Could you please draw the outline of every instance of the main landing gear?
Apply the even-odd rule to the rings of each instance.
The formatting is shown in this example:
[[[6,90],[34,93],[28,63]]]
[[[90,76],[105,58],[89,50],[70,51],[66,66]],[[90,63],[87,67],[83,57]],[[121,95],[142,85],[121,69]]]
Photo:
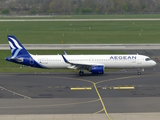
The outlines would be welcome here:
[[[82,71],[79,71],[79,75],[82,76],[84,75],[84,71],[80,70]]]

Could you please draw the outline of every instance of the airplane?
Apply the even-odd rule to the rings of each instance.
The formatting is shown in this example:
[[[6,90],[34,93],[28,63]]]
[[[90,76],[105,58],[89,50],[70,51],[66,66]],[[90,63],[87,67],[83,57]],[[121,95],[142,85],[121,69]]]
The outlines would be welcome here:
[[[40,68],[50,69],[55,68],[64,68],[75,69],[79,70],[79,75],[82,76],[84,75],[84,71],[86,70],[92,73],[93,74],[104,74],[104,69],[107,68],[126,68],[124,69],[130,68],[134,68],[138,70],[137,74],[140,75],[141,73],[139,69],[141,68],[145,68],[155,66],[156,64],[156,62],[149,57],[144,55],[134,54],[114,55],[68,55],[64,50],[64,54],[60,55],[33,55],[28,52],[18,40],[15,36],[11,35],[8,35],[8,40],[12,55],[13,56],[7,57],[6,56],[5,60],[19,64],[20,64],[33,67]]]

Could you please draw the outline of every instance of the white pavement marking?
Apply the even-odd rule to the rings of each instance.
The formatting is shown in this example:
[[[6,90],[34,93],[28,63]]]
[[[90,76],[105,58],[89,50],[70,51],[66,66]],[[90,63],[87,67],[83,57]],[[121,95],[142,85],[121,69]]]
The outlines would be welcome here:
[[[136,19],[137,18],[133,19],[1,19],[0,22],[18,22],[33,21],[160,21],[160,19],[158,18],[143,18],[145,19],[140,18]]]
[[[63,49],[68,50],[145,50],[143,49],[148,50],[159,50],[160,48],[160,44],[23,44],[26,49],[29,50],[65,50]],[[0,44],[0,50],[10,50],[9,45],[7,44]]]
[[[5,91],[15,94],[13,95],[17,95],[23,97],[27,99],[32,99],[32,98],[18,93],[5,88],[1,86],[0,87],[1,90],[5,90]]]

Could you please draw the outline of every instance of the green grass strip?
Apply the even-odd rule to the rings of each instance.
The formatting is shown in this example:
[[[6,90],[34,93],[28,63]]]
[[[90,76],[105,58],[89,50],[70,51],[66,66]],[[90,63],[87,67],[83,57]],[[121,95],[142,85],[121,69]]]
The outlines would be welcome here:
[[[0,44],[8,44],[7,35],[15,35],[21,43],[26,44],[62,44],[62,40],[64,44],[124,44],[129,43],[127,44],[138,43],[136,44],[143,43],[160,43],[160,26],[159,21],[104,21],[98,22],[100,21],[95,21],[93,22],[0,22],[0,34],[1,38],[0,40]]]

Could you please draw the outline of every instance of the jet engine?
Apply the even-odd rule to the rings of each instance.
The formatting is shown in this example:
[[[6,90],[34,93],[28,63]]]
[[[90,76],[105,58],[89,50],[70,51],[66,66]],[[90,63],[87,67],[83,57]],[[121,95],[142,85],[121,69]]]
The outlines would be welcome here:
[[[104,72],[104,66],[92,66],[91,69],[92,74],[103,74]]]

